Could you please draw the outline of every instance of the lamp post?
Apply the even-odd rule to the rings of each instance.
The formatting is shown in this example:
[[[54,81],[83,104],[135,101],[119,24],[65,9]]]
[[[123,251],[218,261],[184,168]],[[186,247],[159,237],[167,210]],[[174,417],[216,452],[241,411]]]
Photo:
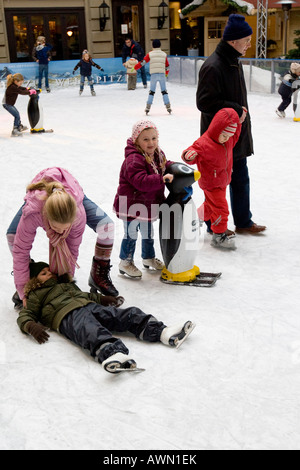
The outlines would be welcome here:
[[[105,0],[103,0],[102,4],[99,7],[99,15],[100,27],[100,31],[104,31],[106,24],[107,20],[110,19],[110,10],[109,6],[105,3]]]
[[[282,6],[282,9],[284,13],[284,45],[283,49],[284,55],[285,57],[287,53],[287,27],[289,16],[289,12],[292,7],[293,4],[296,4],[296,2],[292,0],[281,0],[277,2],[274,3]]]
[[[164,0],[159,4],[158,9],[158,29],[162,29],[163,26],[167,17],[168,17],[167,10],[168,12],[168,6]]]

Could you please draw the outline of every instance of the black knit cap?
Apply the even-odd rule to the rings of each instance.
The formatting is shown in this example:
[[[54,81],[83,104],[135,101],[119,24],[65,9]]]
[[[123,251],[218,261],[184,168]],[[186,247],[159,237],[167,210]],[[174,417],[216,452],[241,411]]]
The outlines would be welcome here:
[[[49,264],[48,264],[44,262],[32,262],[29,264],[30,274],[30,279],[31,279],[38,276],[39,274],[44,268],[49,267]]]
[[[223,41],[229,41],[241,39],[252,35],[253,31],[249,24],[246,21],[244,16],[237,14],[231,14],[228,19],[228,21],[225,27],[223,35]]]

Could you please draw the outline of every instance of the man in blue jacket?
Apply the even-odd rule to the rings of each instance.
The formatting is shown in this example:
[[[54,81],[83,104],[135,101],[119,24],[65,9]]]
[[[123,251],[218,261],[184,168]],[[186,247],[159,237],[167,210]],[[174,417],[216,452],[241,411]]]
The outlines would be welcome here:
[[[128,57],[132,57],[138,60],[139,62],[143,60],[145,55],[143,49],[140,44],[129,37],[125,37],[125,42],[122,49],[122,59],[123,67]],[[147,89],[147,80],[145,67],[144,66],[140,68],[142,80],[145,89],[146,87]]]

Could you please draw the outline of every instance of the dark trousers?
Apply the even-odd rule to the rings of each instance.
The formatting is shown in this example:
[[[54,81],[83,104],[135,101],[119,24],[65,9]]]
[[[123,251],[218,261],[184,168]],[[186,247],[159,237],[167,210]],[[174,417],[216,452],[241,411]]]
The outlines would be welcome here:
[[[279,111],[285,111],[286,108],[290,105],[292,97],[293,92],[292,88],[288,86],[283,83],[282,82],[278,90],[278,93],[281,95],[282,101],[278,108]]]
[[[83,307],[70,312],[62,321],[59,328],[60,333],[72,342],[89,351],[92,357],[97,356],[98,361],[101,363],[113,354],[120,352],[128,355],[128,349],[120,339],[113,336],[111,331],[120,332],[130,332],[140,339],[151,342],[159,342],[161,333],[165,326],[162,322],[157,321],[152,315],[147,315],[137,307],[131,307],[123,309],[114,307],[105,307],[95,303],[90,303]]]
[[[241,228],[247,228],[253,225],[252,219],[252,214],[250,210],[250,181],[247,163],[247,158],[242,158],[244,159],[234,160],[233,165],[232,180],[231,178],[230,188],[231,208],[234,221],[236,227]]]

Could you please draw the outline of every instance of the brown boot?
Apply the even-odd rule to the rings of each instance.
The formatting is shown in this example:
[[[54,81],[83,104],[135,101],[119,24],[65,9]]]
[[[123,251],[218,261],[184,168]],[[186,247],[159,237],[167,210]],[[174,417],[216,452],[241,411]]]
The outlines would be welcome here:
[[[257,225],[256,223],[253,223],[253,225],[249,227],[245,228],[240,228],[236,227],[235,231],[239,234],[249,234],[256,235],[266,230],[266,226]]]
[[[99,292],[104,295],[115,296],[115,297],[120,294],[114,286],[110,277],[110,270],[111,266],[110,264],[110,260],[97,260],[93,258],[92,266],[90,274],[88,283],[91,289],[89,291],[94,292],[100,291]]]

